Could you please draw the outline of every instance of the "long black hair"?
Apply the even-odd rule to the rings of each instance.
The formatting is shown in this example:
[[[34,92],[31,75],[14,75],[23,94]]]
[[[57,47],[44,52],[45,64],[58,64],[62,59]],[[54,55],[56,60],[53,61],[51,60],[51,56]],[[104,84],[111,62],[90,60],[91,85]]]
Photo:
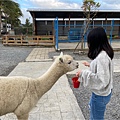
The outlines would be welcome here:
[[[106,51],[106,52],[111,59],[113,59],[114,55],[114,53],[113,49],[109,43],[108,39],[107,38],[106,32],[105,32],[104,28],[100,27],[99,27],[92,29],[89,33],[87,37],[87,41],[89,50],[88,53],[88,57],[93,60],[94,59],[95,59],[102,50]]]

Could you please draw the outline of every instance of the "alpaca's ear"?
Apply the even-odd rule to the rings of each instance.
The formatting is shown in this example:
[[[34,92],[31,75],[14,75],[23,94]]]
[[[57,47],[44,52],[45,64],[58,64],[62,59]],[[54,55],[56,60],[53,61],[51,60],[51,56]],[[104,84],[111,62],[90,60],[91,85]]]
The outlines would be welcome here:
[[[63,56],[63,52],[61,52],[60,54],[61,58]]]
[[[63,55],[63,52],[60,53],[59,62],[62,63],[63,63],[63,57],[62,59]]]
[[[59,59],[60,63],[63,63],[63,58],[61,56]]]

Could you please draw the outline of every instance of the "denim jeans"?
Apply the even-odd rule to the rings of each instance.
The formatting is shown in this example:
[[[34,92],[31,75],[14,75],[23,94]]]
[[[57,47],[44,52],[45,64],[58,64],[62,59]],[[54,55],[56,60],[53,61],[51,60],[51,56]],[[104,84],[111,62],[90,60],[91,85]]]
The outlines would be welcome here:
[[[90,120],[104,120],[104,115],[106,107],[106,106],[109,102],[111,97],[111,93],[107,96],[100,96],[93,93],[92,92],[92,96],[91,96],[89,105],[90,107]]]

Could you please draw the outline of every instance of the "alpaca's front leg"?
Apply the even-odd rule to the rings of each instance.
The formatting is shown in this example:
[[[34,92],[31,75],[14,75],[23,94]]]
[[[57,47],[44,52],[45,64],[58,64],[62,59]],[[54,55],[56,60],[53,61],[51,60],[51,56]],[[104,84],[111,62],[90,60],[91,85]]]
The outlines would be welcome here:
[[[28,120],[29,114],[23,114],[25,115],[17,116],[18,120]]]

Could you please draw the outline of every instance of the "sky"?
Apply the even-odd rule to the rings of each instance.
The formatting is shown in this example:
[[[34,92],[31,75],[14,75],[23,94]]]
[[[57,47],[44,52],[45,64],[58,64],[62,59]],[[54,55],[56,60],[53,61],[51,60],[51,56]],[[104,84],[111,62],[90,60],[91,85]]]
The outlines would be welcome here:
[[[29,12],[26,11],[29,9],[35,8],[42,9],[81,9],[81,5],[82,7],[83,0],[13,0],[18,3],[19,3],[21,11],[22,11],[23,15],[24,16],[19,19],[22,21],[20,22],[24,24],[27,17],[30,21],[31,22],[32,22],[32,18]],[[120,10],[120,0],[95,0],[95,2],[99,2],[101,5],[99,9],[110,10],[114,9],[116,10]]]

